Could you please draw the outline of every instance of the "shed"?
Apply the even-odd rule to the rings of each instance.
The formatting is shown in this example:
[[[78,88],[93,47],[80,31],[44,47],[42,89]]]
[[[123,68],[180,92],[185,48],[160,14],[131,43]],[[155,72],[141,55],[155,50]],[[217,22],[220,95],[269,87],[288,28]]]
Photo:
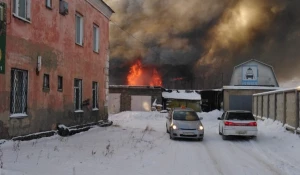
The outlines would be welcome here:
[[[231,110],[245,110],[252,111],[252,95],[258,93],[276,90],[280,89],[278,87],[274,87],[254,86],[224,86],[223,89],[223,107],[224,111]]]
[[[250,60],[245,62],[239,65],[235,66],[233,72],[230,83],[230,86],[223,86],[223,108],[226,112],[226,110],[245,110],[252,111],[252,94],[275,90],[279,89],[279,86],[273,67],[260,61],[253,59]]]
[[[165,90],[162,92],[163,106],[165,108],[171,108],[185,106],[193,109],[197,112],[201,112],[201,96],[199,93],[199,92],[192,90]]]
[[[201,96],[201,107],[203,112],[209,112],[215,110],[220,110],[222,106],[221,106],[223,99],[223,90],[221,89],[208,89],[204,90],[201,90],[199,91]]]
[[[109,88],[109,113],[116,113],[124,111],[151,111],[152,104],[155,102],[158,104],[162,104],[162,88],[158,86],[138,86],[116,85],[110,85]]]

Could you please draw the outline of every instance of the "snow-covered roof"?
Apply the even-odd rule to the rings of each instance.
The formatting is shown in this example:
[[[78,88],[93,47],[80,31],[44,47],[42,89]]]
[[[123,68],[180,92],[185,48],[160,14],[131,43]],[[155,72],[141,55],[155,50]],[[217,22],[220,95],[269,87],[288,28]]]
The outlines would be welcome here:
[[[179,90],[172,90],[172,92],[162,92],[162,97],[168,99],[174,99],[191,100],[201,100],[201,95],[192,90],[193,91]]]
[[[226,89],[231,90],[276,90],[281,89],[277,87],[273,87],[259,86],[224,86],[223,89],[226,90]]]

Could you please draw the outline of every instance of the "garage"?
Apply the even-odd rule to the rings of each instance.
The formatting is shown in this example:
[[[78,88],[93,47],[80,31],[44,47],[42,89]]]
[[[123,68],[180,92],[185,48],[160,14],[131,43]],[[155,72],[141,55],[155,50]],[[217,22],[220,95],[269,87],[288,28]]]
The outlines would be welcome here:
[[[229,110],[243,110],[252,111],[252,95],[230,95],[229,98]]]
[[[110,93],[109,96],[109,111],[107,111],[111,114],[119,113],[120,111],[120,98],[121,94],[119,93]]]
[[[131,98],[131,111],[150,111],[151,109],[151,96],[146,96],[132,95]]]
[[[152,103],[153,105],[154,101],[158,104],[162,104],[162,89],[161,87],[153,86],[137,86],[117,85],[110,85],[109,88],[109,112],[114,113],[116,113],[126,111],[151,111]]]

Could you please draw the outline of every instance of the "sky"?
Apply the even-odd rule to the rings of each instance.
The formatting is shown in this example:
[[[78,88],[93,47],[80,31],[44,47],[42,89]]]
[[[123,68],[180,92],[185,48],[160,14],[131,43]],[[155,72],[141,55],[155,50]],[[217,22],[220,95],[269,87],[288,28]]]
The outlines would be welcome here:
[[[110,69],[111,67],[110,78],[112,84],[126,84],[126,78],[130,65],[138,58],[142,60],[144,66],[155,66],[162,76],[165,86],[173,79],[179,77],[189,77],[189,81],[200,84],[204,81],[207,88],[214,88],[221,85],[229,83],[234,66],[250,59],[256,59],[273,66],[280,85],[284,87],[297,86],[300,79],[297,71],[300,67],[300,1],[296,0],[193,0],[186,1],[182,0],[104,0],[115,12],[111,18],[110,29]],[[223,74],[223,81],[220,80]]]

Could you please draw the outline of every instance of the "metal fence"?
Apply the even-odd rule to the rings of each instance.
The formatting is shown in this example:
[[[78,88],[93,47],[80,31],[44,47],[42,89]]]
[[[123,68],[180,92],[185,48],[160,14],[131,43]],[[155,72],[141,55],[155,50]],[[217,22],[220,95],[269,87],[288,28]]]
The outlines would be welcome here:
[[[268,118],[282,122],[284,126],[288,129],[296,130],[300,131],[299,114],[299,94],[300,88],[296,88],[294,89],[288,89],[268,92],[256,94],[253,95],[253,101],[252,99],[253,107],[253,114],[258,118],[264,118],[262,117]]]

